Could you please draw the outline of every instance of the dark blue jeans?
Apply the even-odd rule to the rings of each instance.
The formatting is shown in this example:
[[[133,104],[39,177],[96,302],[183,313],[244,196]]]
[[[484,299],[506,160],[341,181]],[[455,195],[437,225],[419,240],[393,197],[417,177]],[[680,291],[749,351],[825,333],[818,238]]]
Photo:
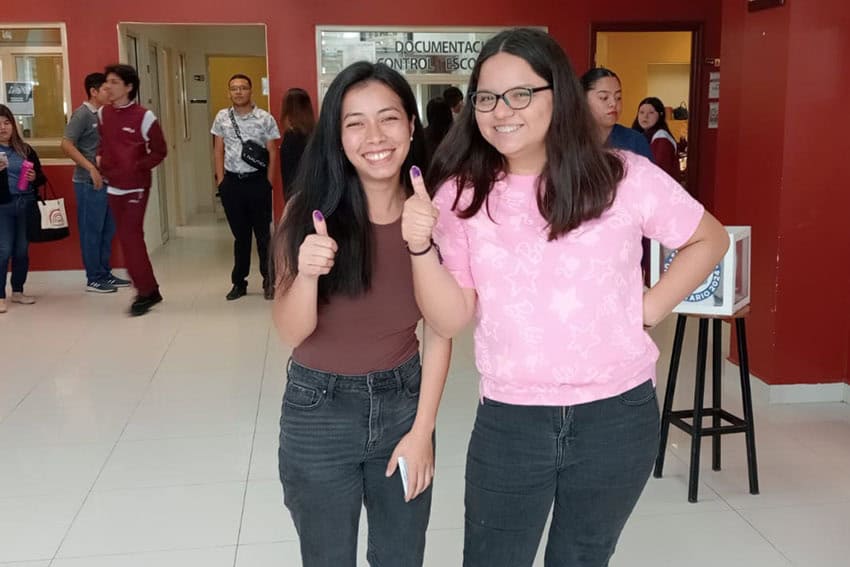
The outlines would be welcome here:
[[[116,229],[114,219],[109,208],[108,197],[105,186],[97,191],[92,183],[86,183],[74,182],[77,204],[78,225],[80,236],[80,245],[88,283],[101,281],[110,276],[111,271],[110,262],[112,243]]]
[[[464,567],[530,567],[533,563],[550,509],[554,512],[545,553],[546,567],[607,567],[620,534],[648,479],[657,452],[659,416],[654,386],[648,381],[621,395],[589,403],[565,407],[523,406],[504,404],[485,399],[479,407],[469,447],[466,472]]]
[[[4,299],[6,295],[6,285],[7,271],[10,259],[12,269],[11,282],[12,292],[23,292],[23,288],[27,278],[29,265],[28,244],[26,229],[26,213],[28,205],[35,197],[31,194],[14,194],[10,202],[0,205],[0,272],[2,272],[2,286],[0,286],[0,299]]]
[[[416,414],[421,374],[418,354],[395,369],[358,376],[336,375],[309,369],[290,361],[282,411],[279,456],[279,467],[285,503],[298,530],[303,567],[354,567],[356,563],[358,530],[361,508],[365,504],[368,521],[367,559],[372,567],[418,567],[422,565],[432,492],[430,488],[411,502],[405,504],[402,484],[398,471],[390,479],[385,476],[387,464],[396,445],[411,428]]]

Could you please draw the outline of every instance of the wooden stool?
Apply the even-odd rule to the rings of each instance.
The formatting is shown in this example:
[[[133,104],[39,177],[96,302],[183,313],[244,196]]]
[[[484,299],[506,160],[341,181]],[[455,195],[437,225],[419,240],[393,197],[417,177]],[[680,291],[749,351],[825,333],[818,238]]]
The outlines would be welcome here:
[[[689,502],[697,502],[701,438],[705,436],[712,436],[712,470],[721,470],[721,435],[735,433],[745,433],[750,494],[759,494],[753,415],[745,325],[745,318],[749,313],[749,306],[730,316],[692,315],[678,315],[661,420],[660,441],[654,472],[656,478],[661,479],[670,424],[680,428],[691,436],[691,452],[688,497]],[[742,401],[744,417],[740,418],[721,408],[722,321],[734,322],[736,327]],[[672,407],[687,318],[691,316],[699,318],[699,333],[696,369],[696,378],[693,409],[672,411]],[[711,408],[704,408],[705,380],[709,319],[713,320],[712,382],[713,387]],[[703,416],[712,416],[712,427],[703,427]],[[721,420],[727,421],[728,425],[721,424]],[[691,424],[684,420],[690,418]]]

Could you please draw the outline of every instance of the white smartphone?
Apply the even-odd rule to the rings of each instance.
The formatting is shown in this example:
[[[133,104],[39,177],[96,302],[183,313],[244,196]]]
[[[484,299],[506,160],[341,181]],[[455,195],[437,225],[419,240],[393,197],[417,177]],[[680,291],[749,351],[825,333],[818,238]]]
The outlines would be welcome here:
[[[408,493],[408,474],[406,461],[404,457],[400,456],[398,459],[398,467],[402,482],[405,497]]]

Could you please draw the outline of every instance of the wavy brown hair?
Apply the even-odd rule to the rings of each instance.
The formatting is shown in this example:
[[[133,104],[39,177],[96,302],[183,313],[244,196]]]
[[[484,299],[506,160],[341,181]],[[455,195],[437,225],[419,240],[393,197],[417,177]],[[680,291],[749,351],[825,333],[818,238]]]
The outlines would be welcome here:
[[[536,29],[520,28],[502,32],[490,39],[483,47],[472,73],[467,91],[472,94],[477,90],[482,64],[497,53],[511,54],[526,61],[537,74],[552,86],[553,105],[552,118],[545,140],[547,161],[538,181],[538,210],[549,226],[549,240],[554,240],[576,228],[586,221],[600,217],[613,202],[618,184],[624,176],[624,165],[617,155],[604,149],[599,143],[584,92],[562,48],[547,34]],[[427,183],[433,192],[446,181],[456,177],[458,190],[453,207],[460,218],[470,218],[488,203],[488,197],[495,181],[507,172],[507,163],[504,157],[484,139],[478,128],[472,104],[465,104],[457,122],[435,154],[427,178]],[[463,210],[457,210],[462,189],[470,187],[474,190],[471,204]]]

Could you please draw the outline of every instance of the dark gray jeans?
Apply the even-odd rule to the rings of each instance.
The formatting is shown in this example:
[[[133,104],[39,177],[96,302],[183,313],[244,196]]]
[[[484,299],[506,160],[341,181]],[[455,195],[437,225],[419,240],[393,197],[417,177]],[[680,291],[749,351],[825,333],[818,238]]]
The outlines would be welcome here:
[[[423,561],[426,531],[430,514],[431,487],[410,503],[405,503],[402,484],[398,471],[390,478],[385,477],[386,466],[397,443],[411,429],[417,410],[421,373],[418,354],[395,369],[358,376],[335,375],[306,368],[292,361],[289,366],[281,420],[279,467],[285,503],[291,514],[299,536],[303,567],[355,567],[360,507],[365,505],[368,521],[367,559],[372,567],[420,567]]]
[[[607,567],[620,534],[648,479],[657,451],[659,424],[659,413],[653,384],[648,381],[621,395],[589,403],[565,407],[521,406],[505,404],[485,399],[479,406],[469,447],[466,472],[464,567],[528,567],[532,565],[550,509],[554,511],[545,554],[546,567]]]

